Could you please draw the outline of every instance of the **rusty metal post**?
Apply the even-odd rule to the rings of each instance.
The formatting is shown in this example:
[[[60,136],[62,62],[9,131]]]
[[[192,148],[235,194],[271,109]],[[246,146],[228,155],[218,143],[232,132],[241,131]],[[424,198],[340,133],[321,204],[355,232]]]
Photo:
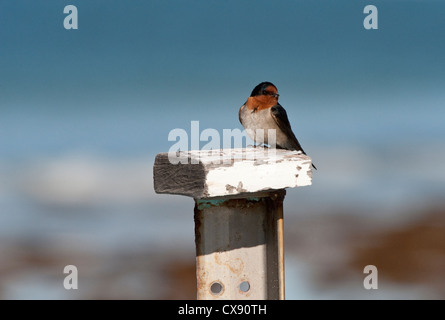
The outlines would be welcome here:
[[[154,186],[157,193],[179,194],[193,197],[195,201],[194,215],[195,223],[197,299],[284,299],[284,253],[283,230],[283,201],[286,193],[285,188],[310,185],[312,180],[312,170],[310,158],[295,151],[277,150],[272,153],[259,150],[232,149],[220,151],[219,157],[230,161],[217,162],[214,151],[210,157],[207,151],[192,151],[182,153],[183,163],[171,164],[172,155],[165,153],[157,155],[154,168]]]
[[[283,201],[285,194],[285,190],[278,191],[241,198],[216,200],[208,199],[195,199],[195,234],[197,255],[196,259],[197,271],[197,299],[284,299],[284,266],[283,243]]]

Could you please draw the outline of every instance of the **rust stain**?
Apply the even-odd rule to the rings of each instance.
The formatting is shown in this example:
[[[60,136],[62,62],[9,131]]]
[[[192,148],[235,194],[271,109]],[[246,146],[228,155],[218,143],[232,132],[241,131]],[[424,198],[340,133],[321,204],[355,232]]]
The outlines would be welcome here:
[[[220,265],[222,265],[228,268],[231,272],[240,275],[244,268],[244,262],[239,258],[231,259],[227,260],[222,257],[220,253],[215,253],[214,256],[215,262]]]
[[[201,293],[205,290],[206,284],[207,272],[206,272],[204,267],[200,266],[199,265],[198,260],[197,263],[197,268],[196,273],[197,283],[197,287],[198,299]]]

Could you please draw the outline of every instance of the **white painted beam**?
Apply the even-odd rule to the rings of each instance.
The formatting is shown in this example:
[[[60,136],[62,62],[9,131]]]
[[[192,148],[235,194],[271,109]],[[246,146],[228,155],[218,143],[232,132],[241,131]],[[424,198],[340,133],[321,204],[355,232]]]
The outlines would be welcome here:
[[[194,151],[175,153],[161,153],[156,156],[154,168],[154,188],[157,193],[179,194],[192,197],[196,199],[232,196],[265,191],[305,186],[312,184],[312,163],[309,157],[299,152],[280,149],[248,148],[246,149],[224,149],[213,151]]]

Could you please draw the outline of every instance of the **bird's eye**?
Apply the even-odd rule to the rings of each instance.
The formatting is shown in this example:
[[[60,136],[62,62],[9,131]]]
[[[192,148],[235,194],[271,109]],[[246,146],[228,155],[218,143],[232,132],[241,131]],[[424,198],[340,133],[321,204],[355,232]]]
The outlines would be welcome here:
[[[266,95],[271,96],[278,99],[279,95],[278,93],[269,92],[265,90],[264,89],[261,93],[263,94],[261,95]]]

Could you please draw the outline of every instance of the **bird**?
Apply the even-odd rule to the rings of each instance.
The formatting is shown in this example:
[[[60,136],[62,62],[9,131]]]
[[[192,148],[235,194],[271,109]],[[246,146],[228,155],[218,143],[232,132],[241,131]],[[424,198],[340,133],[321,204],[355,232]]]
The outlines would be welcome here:
[[[245,129],[249,137],[258,144],[268,144],[269,130],[275,130],[276,148],[281,149],[285,149],[295,151],[300,151],[306,155],[306,154],[292,130],[286,111],[278,102],[279,96],[277,87],[273,83],[265,81],[260,83],[252,90],[251,94],[243,105],[239,108],[239,120]],[[257,134],[259,129],[262,129],[261,134]],[[313,163],[313,168],[317,169]]]

